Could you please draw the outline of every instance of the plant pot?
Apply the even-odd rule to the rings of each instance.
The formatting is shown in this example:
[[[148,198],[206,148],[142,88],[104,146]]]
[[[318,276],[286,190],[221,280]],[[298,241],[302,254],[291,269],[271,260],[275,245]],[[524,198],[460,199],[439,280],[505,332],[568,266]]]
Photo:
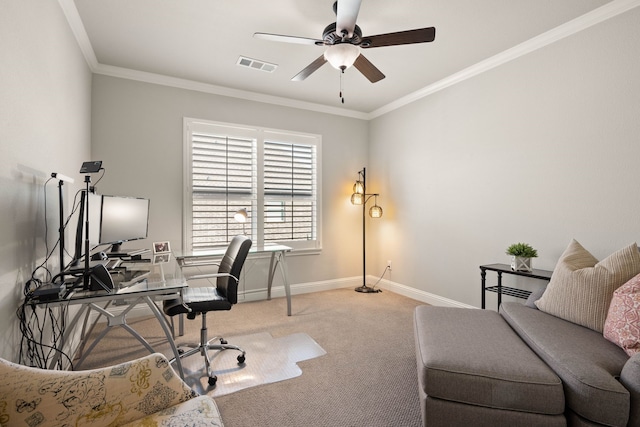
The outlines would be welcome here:
[[[515,271],[519,271],[532,272],[532,258],[527,257],[511,256],[511,268]]]

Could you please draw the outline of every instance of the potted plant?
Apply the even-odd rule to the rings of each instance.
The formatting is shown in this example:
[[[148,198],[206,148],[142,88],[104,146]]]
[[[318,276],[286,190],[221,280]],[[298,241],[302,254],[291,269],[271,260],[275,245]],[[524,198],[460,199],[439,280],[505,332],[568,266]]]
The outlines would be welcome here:
[[[531,245],[524,243],[516,243],[509,246],[506,251],[506,254],[511,255],[511,268],[515,271],[521,271],[532,272],[532,266],[531,259],[538,256],[537,251]]]

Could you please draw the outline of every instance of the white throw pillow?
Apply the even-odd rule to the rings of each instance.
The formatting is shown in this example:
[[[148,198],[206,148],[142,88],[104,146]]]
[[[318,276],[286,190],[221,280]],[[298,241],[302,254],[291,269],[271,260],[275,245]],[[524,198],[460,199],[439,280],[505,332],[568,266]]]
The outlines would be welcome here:
[[[609,306],[615,290],[640,272],[640,254],[636,242],[619,250],[600,262],[574,239],[560,258],[549,283],[543,295],[535,304],[540,310],[561,318],[597,331],[602,333]]]

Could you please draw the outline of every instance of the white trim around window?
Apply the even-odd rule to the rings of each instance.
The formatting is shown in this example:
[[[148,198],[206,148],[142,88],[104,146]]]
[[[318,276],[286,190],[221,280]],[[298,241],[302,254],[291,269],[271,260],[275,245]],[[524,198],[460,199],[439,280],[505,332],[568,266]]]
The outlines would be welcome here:
[[[322,233],[321,142],[320,135],[209,121],[184,117],[183,157],[184,183],[183,208],[183,246],[186,251],[201,251],[226,245],[235,234],[248,234],[257,246],[272,243],[284,244],[298,250],[320,250]],[[233,214],[244,208],[248,215],[247,222],[243,224],[236,221]]]

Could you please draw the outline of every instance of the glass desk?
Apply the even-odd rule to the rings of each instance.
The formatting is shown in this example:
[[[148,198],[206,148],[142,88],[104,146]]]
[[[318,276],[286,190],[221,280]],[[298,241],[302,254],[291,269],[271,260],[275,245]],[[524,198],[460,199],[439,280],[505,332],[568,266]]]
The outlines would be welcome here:
[[[165,258],[166,262],[125,262],[118,268],[111,271],[114,287],[111,293],[104,290],[97,291],[71,290],[59,299],[44,301],[31,300],[30,302],[42,306],[63,306],[80,305],[80,308],[68,324],[63,334],[63,341],[67,341],[70,335],[75,329],[79,321],[84,317],[82,329],[80,349],[80,359],[74,366],[79,367],[103,337],[114,327],[121,327],[127,331],[152,353],[156,352],[151,345],[126,322],[127,314],[137,305],[146,304],[151,310],[162,328],[174,354],[176,366],[181,377],[185,377],[173,336],[165,319],[155,302],[159,300],[180,296],[187,284],[179,264],[170,256]],[[107,326],[85,350],[86,339],[102,315],[106,318]],[[99,315],[88,328],[89,316],[94,309]],[[58,355],[48,367],[55,367],[60,356]]]
[[[282,276],[287,300],[287,315],[291,317],[291,296],[290,285],[287,274],[287,267],[285,254],[292,251],[292,247],[276,244],[269,244],[262,246],[252,246],[248,254],[270,254],[270,263],[268,275],[267,292],[267,299],[271,300],[271,292],[274,276],[278,268]],[[204,251],[179,252],[175,253],[176,258],[179,265],[184,268],[211,265],[216,265],[226,251],[226,246],[219,249]],[[199,279],[215,277],[215,274],[194,274],[192,275],[185,273],[187,280],[192,279]],[[180,319],[180,335],[183,329],[182,319]]]

